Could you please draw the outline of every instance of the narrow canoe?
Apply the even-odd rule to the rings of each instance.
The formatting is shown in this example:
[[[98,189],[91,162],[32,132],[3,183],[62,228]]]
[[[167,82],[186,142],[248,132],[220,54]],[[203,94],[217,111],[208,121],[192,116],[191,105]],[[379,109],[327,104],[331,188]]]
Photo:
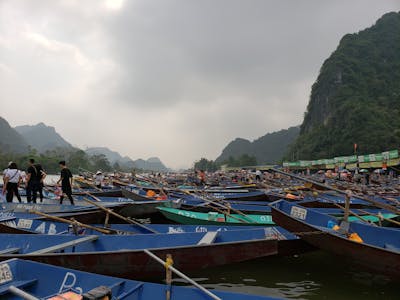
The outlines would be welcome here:
[[[168,219],[181,224],[202,225],[230,225],[253,226],[269,226],[274,225],[271,215],[264,214],[262,215],[251,214],[245,216],[238,214],[234,214],[226,215],[221,213],[211,212],[206,213],[200,212],[196,212],[165,207],[158,207],[161,213]]]

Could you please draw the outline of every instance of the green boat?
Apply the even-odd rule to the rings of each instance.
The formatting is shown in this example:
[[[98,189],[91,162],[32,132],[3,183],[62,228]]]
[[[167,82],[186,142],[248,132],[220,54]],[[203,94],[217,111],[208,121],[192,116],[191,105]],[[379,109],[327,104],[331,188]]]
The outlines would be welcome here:
[[[194,225],[234,225],[247,226],[271,226],[276,224],[272,220],[271,215],[261,215],[251,214],[247,215],[233,214],[225,214],[214,212],[210,212],[206,213],[202,212],[195,212],[191,211],[165,207],[157,207],[158,210],[168,219],[181,224]]]
[[[158,210],[168,219],[180,224],[195,225],[209,225],[254,226],[272,226],[276,224],[272,220],[271,215],[263,214],[249,214],[245,215],[237,214],[224,214],[211,211],[207,213],[203,212],[197,212],[172,208],[166,207],[157,207]],[[375,223],[379,223],[379,217],[368,215],[364,215],[360,217],[368,222]],[[381,216],[387,219],[392,219],[397,217],[397,215],[388,213]],[[353,222],[361,221],[356,217],[350,216],[348,221]],[[341,216],[336,218],[341,219]]]

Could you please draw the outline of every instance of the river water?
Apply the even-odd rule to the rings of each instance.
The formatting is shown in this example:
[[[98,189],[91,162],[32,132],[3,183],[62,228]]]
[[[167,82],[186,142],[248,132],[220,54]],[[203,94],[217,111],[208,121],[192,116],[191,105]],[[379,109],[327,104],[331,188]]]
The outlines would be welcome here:
[[[291,299],[361,299],[365,300],[374,299],[400,299],[400,285],[390,281],[386,278],[368,273],[351,264],[346,263],[339,258],[322,251],[315,251],[303,255],[288,257],[270,257],[233,265],[209,269],[197,272],[192,277],[207,288],[211,288]],[[181,280],[176,279],[175,283],[181,283]]]

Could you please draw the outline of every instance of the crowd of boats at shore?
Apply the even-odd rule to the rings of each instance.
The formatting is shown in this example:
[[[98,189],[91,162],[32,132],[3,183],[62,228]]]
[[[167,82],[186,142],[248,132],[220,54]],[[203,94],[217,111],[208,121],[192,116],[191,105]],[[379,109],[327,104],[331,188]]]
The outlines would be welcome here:
[[[36,203],[0,201],[0,299],[91,299],[121,299],[274,299],[273,297],[233,293],[228,291],[206,290],[184,274],[195,274],[197,270],[246,261],[264,257],[295,255],[320,249],[338,256],[366,271],[384,276],[395,281],[400,281],[400,187],[397,179],[383,180],[378,184],[369,185],[338,180],[332,177],[321,180],[320,173],[309,175],[289,173],[278,169],[271,169],[255,182],[242,181],[235,175],[219,173],[203,185],[195,185],[188,174],[166,174],[111,177],[107,185],[97,186],[91,177],[76,176],[73,194],[75,205],[59,204],[56,184],[45,186],[44,201]],[[188,280],[192,287],[184,287],[171,284],[171,272]],[[165,279],[165,284],[146,282],[154,279],[160,281]]]

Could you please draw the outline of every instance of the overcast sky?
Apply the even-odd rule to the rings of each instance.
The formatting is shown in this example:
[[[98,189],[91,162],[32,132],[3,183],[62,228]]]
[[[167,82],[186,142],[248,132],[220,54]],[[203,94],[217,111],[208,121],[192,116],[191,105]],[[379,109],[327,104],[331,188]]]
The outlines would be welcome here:
[[[335,49],[344,34],[357,32],[371,25],[386,12],[400,10],[400,0],[274,1],[182,0],[178,1],[126,0],[44,0],[38,1],[0,0],[0,115],[9,121],[12,126],[42,122],[53,127],[69,142],[79,147],[104,146],[135,159],[157,156],[169,167],[187,167],[202,156],[214,160],[229,141],[239,136],[252,140],[267,133],[300,124],[308,102],[311,87],[323,62]]]

